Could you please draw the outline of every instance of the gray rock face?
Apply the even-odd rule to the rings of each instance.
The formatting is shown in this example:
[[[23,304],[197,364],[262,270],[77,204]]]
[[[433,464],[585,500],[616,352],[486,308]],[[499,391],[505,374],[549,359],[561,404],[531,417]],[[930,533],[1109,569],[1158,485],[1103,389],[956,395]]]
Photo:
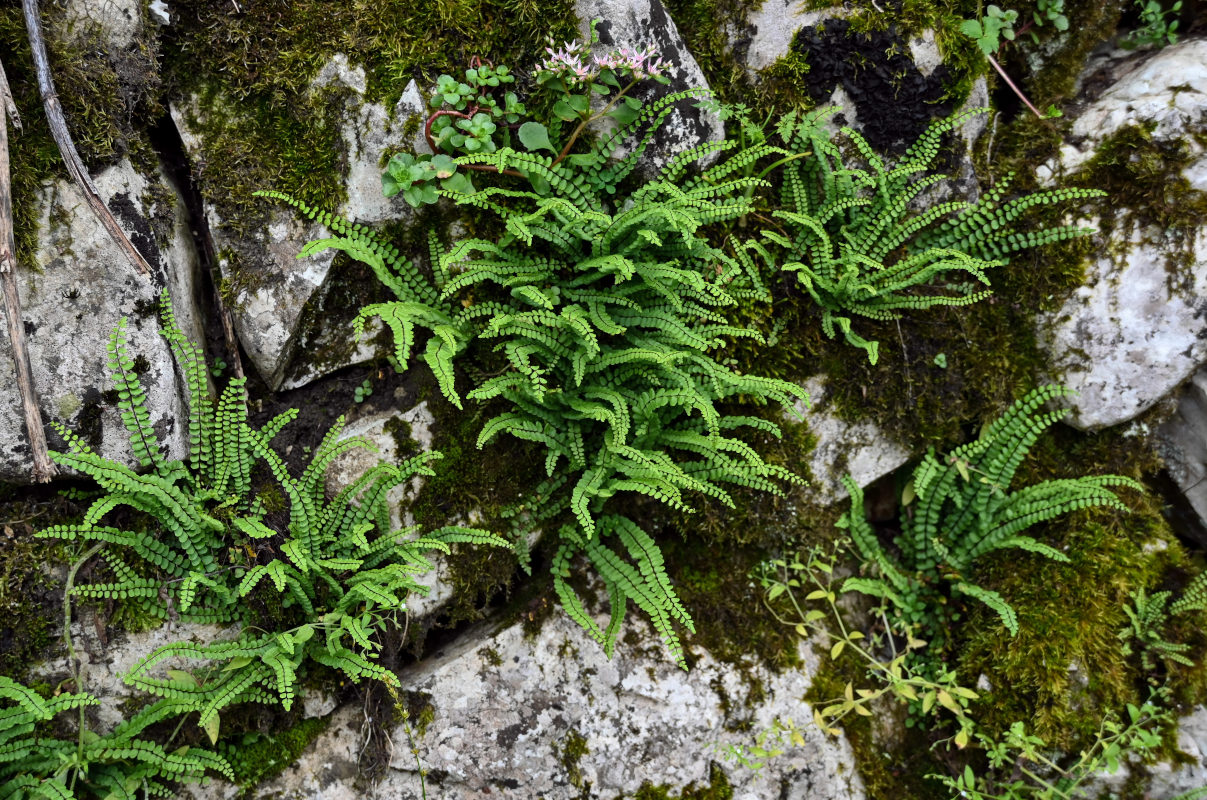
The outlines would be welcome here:
[[[1187,234],[1184,242],[1155,227],[1143,227],[1129,218],[1129,209],[1115,210],[1114,233],[1088,268],[1087,282],[1057,313],[1040,317],[1040,337],[1062,382],[1081,393],[1073,402],[1072,423],[1085,430],[1123,423],[1148,409],[1207,361],[1207,225]],[[1184,141],[1194,158],[1182,174],[1196,191],[1207,191],[1207,154],[1191,134],[1202,130],[1207,109],[1207,41],[1191,41],[1168,48],[1132,69],[1078,116],[1072,131],[1074,143],[1063,148],[1058,162],[1040,166],[1040,177],[1062,176],[1062,184],[1076,185],[1076,168],[1090,159],[1100,142],[1127,125],[1151,124],[1154,141]]]
[[[673,66],[669,74],[672,82],[666,86],[656,85],[635,94],[646,103],[665,94],[695,88],[709,88],[703,72],[683,41],[675,24],[659,0],[577,0],[575,9],[584,37],[592,20],[600,19],[597,29],[600,39],[597,52],[605,52],[619,47],[642,48],[653,44],[659,57]],[[696,109],[692,100],[678,103],[663,125],[656,139],[647,150],[644,159],[650,171],[656,170],[667,163],[678,152],[705,142],[719,140],[724,137],[724,125],[715,114]]]
[[[202,339],[193,302],[196,258],[181,202],[160,175],[143,176],[125,160],[93,177],[98,190],[126,233],[155,271],[150,279],[136,273],[92,213],[74,183],[62,179],[46,187],[41,195],[37,258],[43,270],[40,274],[23,264],[17,275],[34,381],[44,422],[57,421],[83,437],[97,452],[113,460],[135,465],[118,409],[102,395],[112,389],[105,345],[121,317],[128,317],[127,350],[140,368],[151,420],[173,458],[186,452],[182,419],[186,409],[169,349],[160,334],[155,303],[164,284],[168,285],[179,324],[196,342]],[[31,466],[11,350],[6,342],[0,350],[0,481],[29,482]],[[47,427],[50,447],[65,447],[60,437]]]
[[[1168,763],[1160,763],[1147,768],[1151,778],[1146,796],[1159,800],[1169,800],[1185,793],[1207,786],[1207,707],[1199,706],[1188,715],[1178,719],[1178,749],[1192,758],[1191,762],[1174,766]]]
[[[720,761],[719,750],[730,744],[750,744],[753,733],[727,731],[726,724],[749,719],[755,732],[769,727],[774,719],[790,717],[802,723],[813,713],[801,699],[817,662],[806,644],[801,647],[808,671],[775,674],[752,665],[749,681],[731,666],[719,664],[705,652],[687,673],[667,661],[650,632],[642,631],[648,650],[620,643],[611,661],[561,612],[547,620],[535,638],[526,637],[520,625],[468,635],[457,646],[400,675],[405,690],[423,695],[434,707],[434,718],[416,743],[423,768],[430,771],[427,794],[451,800],[496,796],[569,800],[573,798],[630,796],[646,781],[678,788],[690,784],[709,785],[709,761]],[[758,773],[731,764],[724,767],[737,800],[761,800],[772,797],[817,800],[858,800],[865,795],[846,740],[826,738],[813,725],[800,725],[806,745],[789,748]],[[364,715],[359,708],[338,710],[331,725],[294,767],[260,790],[267,796],[332,800],[360,797],[348,777],[355,774],[363,738]],[[416,764],[405,730],[393,731],[390,767],[374,795],[407,800],[421,796]],[[204,791],[207,796],[228,796],[229,790],[216,786]],[[757,679],[766,693],[756,701],[750,690]]]
[[[750,13],[744,37],[736,31],[731,33],[735,41],[744,38],[743,44],[735,49],[747,71],[752,74],[769,67],[789,52],[795,33],[803,28],[818,25],[826,19],[843,17],[847,12],[841,7],[819,10],[801,11],[801,4],[792,0],[764,0],[757,10]]]
[[[1207,528],[1207,370],[1199,370],[1183,389],[1175,412],[1157,431],[1157,441],[1170,474],[1198,516],[1200,523]]]
[[[840,482],[841,477],[848,474],[862,488],[901,467],[912,457],[909,451],[890,439],[871,422],[849,423],[828,410],[827,390],[824,377],[818,376],[804,383],[812,401],[808,411],[798,402],[797,411],[803,415],[818,443],[807,458],[812,478],[806,492],[810,498],[823,505],[830,505],[846,498],[849,494]]]
[[[328,315],[321,309],[331,286],[329,279],[334,250],[298,260],[297,255],[308,241],[330,235],[324,226],[303,221],[290,209],[275,210],[264,227],[245,234],[234,234],[210,205],[206,211],[217,250],[238,253],[241,286],[232,309],[238,338],[261,376],[271,388],[296,388],[334,370],[375,357],[377,349],[352,339],[348,320],[341,319],[329,326],[323,324]],[[413,81],[393,109],[365,101],[367,81],[363,68],[351,65],[339,54],[321,69],[311,85],[311,92],[338,92],[343,99],[341,130],[348,169],[345,184],[348,200],[336,211],[357,222],[377,222],[388,219],[407,219],[413,212],[399,199],[387,199],[381,194],[380,161],[386,149],[400,146],[427,149],[421,134],[403,134],[409,120],[424,111],[424,103]],[[173,107],[171,112],[191,159],[204,159],[207,147],[201,110],[196,105]],[[230,261],[219,262],[225,278],[233,277]],[[308,304],[320,309],[316,313],[305,314]]]
[[[108,732],[129,717],[128,703],[132,700],[146,698],[145,694],[125,684],[120,675],[128,673],[143,659],[158,648],[178,642],[205,644],[218,640],[235,638],[238,629],[212,625],[190,624],[166,625],[141,633],[108,632],[90,611],[80,612],[77,607],[71,633],[79,662],[82,689],[95,696],[101,702],[93,712],[96,731]],[[34,674],[55,684],[73,671],[66,658],[60,657],[39,665]],[[163,662],[162,670],[196,668],[197,662],[181,658],[170,658]]]

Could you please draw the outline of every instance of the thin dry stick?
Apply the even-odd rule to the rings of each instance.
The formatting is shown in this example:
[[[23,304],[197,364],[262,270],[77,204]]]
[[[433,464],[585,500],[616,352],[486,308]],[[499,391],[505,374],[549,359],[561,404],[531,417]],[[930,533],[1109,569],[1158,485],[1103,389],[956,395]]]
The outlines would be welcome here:
[[[101,198],[97,189],[81,160],[70,136],[52,78],[36,0],[23,0],[22,4],[39,88],[50,130],[71,176],[83,192],[88,205],[133,266],[143,275],[150,275],[149,265],[129,240]]]
[[[12,344],[13,360],[33,461],[33,479],[38,482],[47,482],[56,475],[56,469],[49,456],[42,421],[34,388],[31,365],[25,340],[25,333],[16,278],[16,251],[14,235],[7,127],[7,118],[11,116],[15,130],[19,131],[21,126],[3,68],[0,62],[0,283],[2,287],[5,315],[10,340]]]

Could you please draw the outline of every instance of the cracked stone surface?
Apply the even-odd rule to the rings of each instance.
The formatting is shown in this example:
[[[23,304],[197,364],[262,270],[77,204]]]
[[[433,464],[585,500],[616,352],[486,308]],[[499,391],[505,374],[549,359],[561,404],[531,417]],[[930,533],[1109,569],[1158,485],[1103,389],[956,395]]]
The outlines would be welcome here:
[[[193,299],[196,257],[181,201],[161,175],[143,175],[125,160],[93,176],[97,189],[125,232],[154,271],[149,278],[137,273],[91,211],[75,183],[63,179],[45,185],[39,197],[38,261],[43,271],[36,274],[28,265],[19,265],[17,280],[34,383],[51,449],[66,447],[48,423],[56,422],[81,435],[103,456],[135,467],[119,410],[102,396],[112,388],[105,345],[122,316],[128,318],[127,349],[131,358],[146,360],[140,378],[147,393],[149,416],[161,440],[167,442],[169,457],[178,457],[187,450],[181,420],[186,408],[167,343],[160,337],[156,301],[167,284],[180,326],[195,341],[203,340]],[[32,466],[10,347],[0,347],[0,480],[22,483],[31,481]]]
[[[1171,476],[1197,515],[1200,525],[1207,529],[1207,369],[1200,369],[1184,387],[1178,399],[1176,410],[1157,430],[1157,442]]]
[[[1108,198],[1103,211],[1117,215],[1113,234],[1087,269],[1087,282],[1056,312],[1038,317],[1039,337],[1060,380],[1081,394],[1072,400],[1072,423],[1085,430],[1121,424],[1146,411],[1207,362],[1207,226],[1201,226],[1179,240],[1168,232],[1129,220],[1127,209],[1110,210]],[[1061,185],[1076,185],[1076,169],[1091,158],[1100,142],[1125,126],[1151,122],[1155,141],[1185,141],[1194,159],[1182,174],[1194,189],[1207,192],[1207,154],[1190,133],[1201,130],[1207,115],[1207,40],[1174,45],[1145,60],[1137,58],[1131,71],[1116,68],[1121,77],[1073,121],[1072,143],[1064,146],[1058,159],[1037,169],[1041,179],[1060,178]]]
[[[646,781],[676,787],[709,785],[709,764],[727,744],[750,744],[752,733],[729,731],[726,725],[748,720],[755,732],[769,727],[775,718],[791,717],[803,723],[813,713],[802,699],[818,662],[806,643],[800,644],[806,669],[775,674],[750,664],[748,676],[701,651],[689,673],[671,664],[646,626],[629,616],[646,646],[619,644],[611,661],[565,614],[555,613],[532,638],[519,625],[475,629],[447,650],[401,674],[402,686],[432,703],[435,716],[417,742],[422,767],[439,776],[438,786],[429,778],[428,793],[450,800],[498,796],[568,800],[572,798],[630,796]],[[736,800],[764,800],[771,797],[805,800],[861,800],[865,795],[846,740],[826,737],[812,725],[800,725],[806,745],[789,748],[759,772],[724,764]],[[336,712],[327,731],[310,747],[297,764],[259,790],[284,800],[343,800],[365,796],[352,787],[363,740],[363,712],[347,706]],[[408,800],[421,796],[416,767],[404,729],[392,732],[393,758],[372,796]],[[210,798],[234,796],[233,787],[218,783],[193,793]],[[586,751],[576,760],[566,756],[569,741],[581,741]],[[760,700],[751,694],[755,680],[766,690]]]
[[[828,392],[824,376],[816,376],[803,385],[812,400],[808,409],[798,400],[795,410],[804,417],[818,443],[807,457],[811,478],[806,495],[822,505],[834,504],[848,497],[848,493],[839,480],[848,473],[859,486],[865,487],[882,477],[893,472],[910,460],[911,452],[890,439],[871,421],[847,422],[828,410]]]
[[[296,258],[308,241],[330,235],[325,226],[303,219],[290,208],[277,207],[262,228],[235,235],[208,202],[205,209],[217,252],[238,252],[241,281],[232,309],[237,336],[259,374],[272,389],[297,388],[335,370],[376,357],[379,350],[366,339],[353,340],[348,318],[325,324],[330,310],[324,305],[330,291],[334,250],[301,259]],[[345,147],[347,200],[336,212],[356,222],[370,223],[410,218],[414,213],[400,200],[382,196],[379,161],[387,149],[403,146],[427,149],[420,134],[404,134],[408,120],[425,109],[417,84],[412,81],[392,109],[366,100],[367,80],[362,66],[350,65],[344,55],[337,55],[322,67],[311,84],[310,92],[338,92],[343,99],[340,128]],[[172,106],[171,113],[192,161],[204,160],[207,146],[203,135],[204,115],[195,99],[189,104]],[[233,278],[231,261],[222,258],[219,265],[225,278]],[[212,113],[225,113],[220,107]]]
[[[672,65],[669,85],[650,84],[650,88],[635,92],[635,96],[647,103],[665,94],[701,87],[708,88],[708,83],[700,67],[682,39],[674,22],[659,0],[577,0],[574,11],[581,22],[581,35],[586,36],[590,20],[601,19],[597,29],[601,41],[596,47],[597,54],[621,47],[642,49],[651,44],[657,49],[656,55]],[[724,126],[716,114],[695,109],[693,100],[677,103],[643,157],[641,169],[650,173],[665,165],[678,152],[705,142],[720,140],[724,135]]]

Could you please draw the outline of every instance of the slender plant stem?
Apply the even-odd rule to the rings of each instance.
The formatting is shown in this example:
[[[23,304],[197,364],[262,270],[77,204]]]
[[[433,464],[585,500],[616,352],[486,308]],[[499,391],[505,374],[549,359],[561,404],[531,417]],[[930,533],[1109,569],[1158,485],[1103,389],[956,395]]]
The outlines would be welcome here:
[[[98,542],[89,549],[71,566],[65,583],[63,604],[64,610],[64,618],[63,637],[66,648],[69,667],[72,673],[76,693],[82,692],[80,669],[71,632],[71,594],[78,571],[85,563],[104,548],[106,542]],[[82,760],[86,727],[86,708],[82,704],[79,709],[77,759]],[[73,790],[78,770],[73,772],[69,788]]]
[[[1045,119],[1045,117],[1028,99],[1014,82],[1013,82],[999,63],[992,55],[987,55],[988,59],[992,66],[996,69],[1003,79],[1012,90],[1026,105],[1034,114],[1038,119]]]
[[[550,166],[555,166],[567,157],[572,146],[589,123],[607,114],[639,81],[635,79],[613,96],[599,112],[593,113],[588,112],[571,134],[565,146]]]

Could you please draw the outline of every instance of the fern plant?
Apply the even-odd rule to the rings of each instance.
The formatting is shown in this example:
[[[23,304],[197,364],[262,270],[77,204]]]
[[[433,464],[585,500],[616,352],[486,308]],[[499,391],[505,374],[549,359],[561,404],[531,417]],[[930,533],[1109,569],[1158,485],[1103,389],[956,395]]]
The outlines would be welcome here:
[[[848,477],[842,479],[851,496],[851,508],[838,523],[848,531],[865,563],[879,573],[879,577],[852,577],[843,587],[883,599],[894,608],[905,629],[920,628],[929,635],[942,635],[942,593],[948,589],[985,603],[996,612],[1012,636],[1018,632],[1017,615],[1004,597],[971,581],[975,560],[998,549],[1022,549],[1063,563],[1069,560],[1063,553],[1022,533],[1033,525],[1079,509],[1096,506],[1128,510],[1110,487],[1121,486],[1142,491],[1142,485],[1125,476],[1111,475],[1050,480],[1015,491],[1009,491],[1017,467],[1043,431],[1064,415],[1065,411],[1039,412],[1045,402],[1072,393],[1061,386],[1042,386],[1030,392],[984,429],[978,439],[958,447],[940,461],[932,449],[917,467],[901,501],[908,510],[901,517],[902,534],[894,541],[902,554],[897,560],[884,549],[864,514],[862,490]]]
[[[776,127],[789,152],[813,155],[784,164],[780,210],[773,212],[786,228],[762,234],[783,251],[783,270],[795,271],[802,287],[821,308],[823,332],[832,339],[841,331],[847,343],[865,350],[871,363],[878,361],[878,342],[863,337],[853,329],[853,317],[892,321],[906,311],[941,305],[961,306],[977,302],[990,294],[988,271],[1005,263],[1013,252],[1092,233],[1092,229],[1066,225],[1023,232],[1013,226],[1022,214],[1036,207],[1103,196],[1102,191],[1076,188],[1055,189],[1006,200],[1010,174],[974,202],[935,203],[918,212],[915,207],[925,192],[948,176],[928,173],[939,151],[942,137],[984,109],[972,110],[933,123],[896,164],[888,165],[857,132],[845,127],[841,130],[866,169],[850,165],[825,123],[838,109],[831,107],[804,113],[790,113]]]
[[[357,329],[371,316],[380,317],[395,335],[397,362],[406,365],[419,327],[432,331],[423,355],[449,402],[504,400],[508,409],[484,423],[478,442],[480,448],[502,433],[543,445],[548,479],[538,490],[530,521],[539,525],[568,510],[575,523],[560,527],[561,543],[553,561],[556,591],[570,615],[610,652],[629,600],[649,614],[676,660],[684,664],[674,622],[691,629],[691,621],[668,582],[657,545],[633,520],[605,511],[608,499],[621,492],[642,494],[678,509],[688,509],[697,495],[733,505],[727,486],[737,485],[779,493],[778,481],[798,480],[788,470],[767,463],[733,431],[748,427],[780,434],[777,425],[757,417],[725,414],[719,404],[734,400],[790,404],[805,393],[792,383],[738,372],[718,360],[716,352],[735,336],[762,340],[759,334],[730,322],[740,298],[768,297],[757,268],[766,251],[760,244],[710,242],[704,227],[735,219],[753,210],[749,191],[767,185],[748,168],[774,147],[749,148],[694,176],[687,169],[703,156],[735,149],[735,142],[710,142],[682,152],[631,194],[622,188],[675,103],[705,95],[692,90],[661,98],[586,152],[563,159],[505,148],[457,158],[458,163],[525,177],[530,189],[492,187],[470,194],[441,190],[452,202],[500,217],[506,232],[497,239],[470,238],[443,249],[432,239],[430,280],[373,233],[274,192],[268,193],[326,224],[336,235],[308,244],[302,256],[335,247],[370,265],[397,299],[362,309]],[[577,554],[584,554],[604,581],[611,599],[612,620],[603,630],[595,625],[565,581]],[[501,354],[504,367],[463,396],[456,386],[454,360],[476,342]],[[623,158],[611,158],[631,136],[637,137]]]
[[[126,350],[124,319],[110,339],[110,366],[134,453],[147,472],[142,474],[93,453],[81,439],[60,428],[71,450],[51,457],[93,478],[106,492],[91,504],[80,524],[53,526],[38,536],[105,542],[104,557],[114,579],[74,587],[75,597],[123,600],[163,619],[243,624],[231,640],[204,644],[178,643],[162,647],[139,662],[124,680],[161,698],[178,713],[199,712],[199,722],[216,741],[221,708],[242,701],[278,703],[288,710],[296,695],[298,673],[309,659],[339,670],[355,681],[366,677],[392,682],[395,677],[375,662],[376,631],[404,612],[407,593],[428,591],[415,578],[432,567],[424,553],[445,551],[455,542],[506,545],[503,539],[483,530],[450,526],[414,539],[415,528],[391,531],[387,492],[416,475],[433,475],[429,464],[439,453],[422,453],[397,466],[382,464],[368,470],[333,497],[325,496],[324,477],[327,469],[343,452],[371,445],[359,436],[341,440],[342,418],[328,431],[300,476],[293,476],[269,443],[298,412],[292,408],[258,430],[249,425],[242,380],[232,380],[216,402],[207,395],[207,368],[202,351],[176,328],[166,293],[162,299],[164,330],[190,392],[188,430],[190,450],[187,462],[166,460],[150,424],[143,391]],[[125,530],[100,523],[122,505],[137,512],[151,524]],[[263,604],[285,608],[285,630],[269,630],[249,610]],[[155,676],[154,669],[171,658],[201,659],[211,666],[197,673],[173,669]],[[278,497],[271,512],[263,497]]]
[[[1190,649],[1190,644],[1166,640],[1164,630],[1173,616],[1207,609],[1207,570],[1200,573],[1187,585],[1179,599],[1170,604],[1171,591],[1160,591],[1148,596],[1143,587],[1132,593],[1132,604],[1122,607],[1130,623],[1117,634],[1122,641],[1124,654],[1130,656],[1138,646],[1144,670],[1151,671],[1155,669],[1157,657],[1186,666],[1193,666],[1194,662],[1185,655]]]
[[[13,800],[44,798],[51,800],[70,800],[77,797],[128,798],[171,795],[172,784],[204,782],[209,771],[234,779],[233,771],[221,756],[200,747],[184,747],[173,751],[140,736],[147,727],[176,713],[163,702],[150,705],[103,737],[86,730],[73,741],[46,735],[45,727],[58,715],[100,703],[88,693],[65,693],[48,699],[9,678],[0,677],[0,697],[13,703],[0,709],[0,799]]]

